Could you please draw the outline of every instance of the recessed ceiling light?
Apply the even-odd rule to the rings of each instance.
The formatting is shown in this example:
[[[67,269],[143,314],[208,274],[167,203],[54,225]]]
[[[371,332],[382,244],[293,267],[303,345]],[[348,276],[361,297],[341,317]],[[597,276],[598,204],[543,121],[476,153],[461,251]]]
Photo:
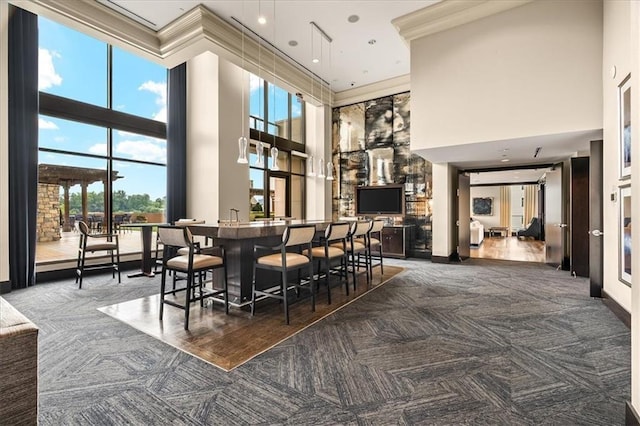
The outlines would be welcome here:
[[[503,158],[502,160],[501,158],[501,162],[507,162],[511,161],[507,158]]]
[[[368,72],[368,70],[363,70],[363,74],[367,74]]]
[[[319,59],[317,58],[313,58],[312,61],[314,63],[319,63]]]
[[[298,42],[295,40],[291,40],[288,42],[289,46],[294,47],[298,45]]]
[[[262,25],[266,24],[267,21],[265,17],[263,16],[259,16],[258,19],[258,23]]]
[[[351,15],[347,18],[348,22],[353,23],[355,23],[359,21],[359,16],[354,14],[355,15]]]
[[[372,39],[368,41],[368,44],[372,45],[376,44],[376,40],[374,39]]]

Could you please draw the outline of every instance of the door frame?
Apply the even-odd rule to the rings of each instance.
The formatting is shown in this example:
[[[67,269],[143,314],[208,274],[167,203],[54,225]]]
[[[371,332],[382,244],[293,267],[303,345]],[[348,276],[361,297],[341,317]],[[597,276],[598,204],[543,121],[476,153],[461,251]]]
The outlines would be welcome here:
[[[285,179],[285,216],[288,217],[291,215],[291,187],[290,174],[287,172],[277,171],[273,171],[269,169],[267,171],[267,178],[265,184],[265,189],[266,195],[270,198],[271,191],[271,178]],[[269,198],[269,202],[267,203],[266,216],[270,218],[272,214],[271,209],[271,201]]]

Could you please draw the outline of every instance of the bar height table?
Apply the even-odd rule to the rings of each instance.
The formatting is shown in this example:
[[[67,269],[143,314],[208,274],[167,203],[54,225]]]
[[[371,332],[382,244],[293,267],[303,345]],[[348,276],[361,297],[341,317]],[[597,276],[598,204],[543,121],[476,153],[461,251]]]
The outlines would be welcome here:
[[[166,223],[129,223],[125,224],[121,224],[120,227],[125,228],[141,228],[142,257],[141,262],[141,270],[137,272],[128,275],[129,278],[142,276],[153,277],[154,275],[153,269],[154,265],[154,259],[152,259],[152,236],[153,228],[162,225],[169,225]]]

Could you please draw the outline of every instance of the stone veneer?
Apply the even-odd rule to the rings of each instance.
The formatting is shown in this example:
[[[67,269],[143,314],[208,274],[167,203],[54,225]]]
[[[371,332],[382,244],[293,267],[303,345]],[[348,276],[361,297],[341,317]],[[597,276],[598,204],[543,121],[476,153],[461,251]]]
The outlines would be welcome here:
[[[37,241],[41,242],[56,241],[61,239],[60,208],[60,186],[53,184],[38,184],[38,205],[37,228]]]

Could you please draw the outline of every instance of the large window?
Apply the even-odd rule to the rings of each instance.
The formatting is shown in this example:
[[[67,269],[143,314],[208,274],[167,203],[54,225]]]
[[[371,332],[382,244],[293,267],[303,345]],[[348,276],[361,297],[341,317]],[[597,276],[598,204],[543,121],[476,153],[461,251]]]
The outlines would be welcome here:
[[[252,144],[249,158],[250,164],[250,220],[271,219],[283,217],[305,219],[305,176],[304,157],[296,156],[296,151],[305,152],[304,138],[305,128],[304,102],[300,98],[273,84],[251,73],[250,78],[250,123]],[[263,162],[259,164],[257,148],[262,141],[269,145],[263,148]],[[272,158],[270,148],[274,146],[278,149],[277,159]],[[274,168],[274,159],[278,167]]]
[[[278,149],[304,151],[304,136],[305,132],[304,119],[304,102],[296,96],[289,93],[285,90],[255,75],[250,74],[250,125],[252,132],[252,138],[265,140],[271,142],[275,135],[275,143]],[[259,132],[264,133],[259,136]]]
[[[39,21],[39,77],[40,99],[39,138],[38,243],[36,249],[36,260],[38,264],[75,259],[78,235],[76,224],[79,219],[88,222],[93,232],[116,231],[119,223],[138,220],[163,222],[166,198],[166,98],[167,72],[165,68],[41,17]],[[140,251],[139,236],[130,232],[120,237],[121,253]]]

